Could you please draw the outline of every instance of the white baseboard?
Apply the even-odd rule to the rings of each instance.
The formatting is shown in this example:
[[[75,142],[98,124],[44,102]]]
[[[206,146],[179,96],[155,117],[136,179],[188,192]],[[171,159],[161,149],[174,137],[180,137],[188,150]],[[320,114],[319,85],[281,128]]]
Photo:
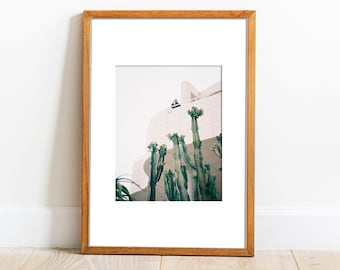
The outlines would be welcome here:
[[[312,249],[316,250],[329,249],[340,249],[340,208],[321,208],[317,209],[313,208],[257,208],[255,220],[255,247],[257,250],[264,249]],[[0,206],[0,247],[54,247],[79,248],[80,244],[81,226],[81,211],[80,207],[4,207]]]
[[[80,247],[81,231],[81,211],[80,207],[0,207],[0,247],[58,247],[73,248]]]
[[[255,224],[255,249],[302,249],[319,250],[340,249],[340,208],[328,208],[258,208],[256,211]]]

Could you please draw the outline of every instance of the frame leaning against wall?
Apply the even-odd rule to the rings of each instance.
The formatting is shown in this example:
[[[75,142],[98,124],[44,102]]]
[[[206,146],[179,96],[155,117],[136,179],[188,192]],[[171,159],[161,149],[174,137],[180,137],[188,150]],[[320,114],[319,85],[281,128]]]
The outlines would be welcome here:
[[[83,12],[83,128],[82,135],[83,141],[82,152],[82,219],[81,252],[85,254],[129,254],[174,255],[229,256],[254,256],[254,152],[255,106],[255,28],[256,12],[250,10],[232,11],[228,10],[210,11],[193,11],[157,10],[129,11],[89,10]],[[188,219],[180,223],[172,219],[160,221],[156,220],[157,216],[149,213],[157,204],[157,211],[161,211],[166,206],[166,211],[170,211],[169,204],[182,202],[148,202],[144,203],[132,202],[119,202],[106,200],[100,200],[106,195],[95,190],[106,190],[112,186],[112,179],[102,171],[100,179],[94,172],[99,169],[93,164],[100,164],[109,170],[111,165],[106,160],[106,155],[96,155],[97,152],[110,150],[110,143],[105,134],[105,123],[114,122],[110,117],[110,113],[101,114],[100,122],[95,103],[99,100],[105,100],[105,104],[101,104],[105,112],[105,106],[111,107],[110,100],[111,94],[105,94],[111,91],[115,92],[115,78],[110,78],[106,89],[102,90],[97,82],[96,74],[109,77],[113,71],[106,69],[124,64],[133,65],[130,59],[125,63],[122,57],[119,61],[117,55],[130,55],[128,51],[115,52],[115,44],[119,41],[124,46],[124,42],[129,42],[128,36],[132,34],[129,29],[142,21],[153,27],[161,21],[166,25],[168,33],[172,38],[173,44],[168,44],[166,49],[172,49],[174,44],[179,42],[192,42],[188,40],[176,40],[176,27],[172,28],[172,22],[185,21],[200,22],[198,31],[219,31],[217,35],[223,37],[222,43],[226,40],[233,40],[233,36],[224,37],[223,25],[232,30],[234,22],[242,21],[244,25],[244,33],[239,34],[246,44],[243,44],[245,59],[240,59],[244,74],[244,88],[242,94],[244,98],[244,117],[239,120],[244,128],[244,144],[243,155],[244,171],[239,174],[244,176],[233,180],[243,183],[242,197],[235,201],[241,201],[242,210],[234,215],[240,219],[228,227],[235,219],[227,220],[235,210],[217,202],[206,202],[207,208],[216,203],[216,218],[215,222],[222,225],[215,227],[213,222],[202,220],[203,226],[211,226],[211,228],[197,229]],[[132,204],[140,204],[147,218],[137,222],[140,230],[136,232],[126,229],[133,219],[121,222],[122,213],[127,217],[134,214]],[[107,43],[114,44],[110,47],[103,46],[103,53],[108,62],[100,66],[95,58],[98,54],[97,43],[103,43],[98,37],[97,32],[100,24],[100,31],[108,31],[106,36],[110,37]],[[165,236],[163,244],[156,244],[141,235],[147,234],[154,238],[159,238],[168,230],[172,231],[169,236]],[[221,24],[221,28],[204,30],[201,26],[207,23]],[[236,241],[229,241],[227,235],[232,235],[239,226],[241,230]],[[198,207],[204,202],[187,202],[183,208]],[[191,235],[202,234],[202,241],[190,240]],[[150,55],[150,61],[142,64],[154,65],[158,60]],[[223,95],[232,96],[232,89],[223,89]],[[212,63],[223,66],[223,72],[229,72],[232,68],[224,68],[225,62],[218,63]],[[174,235],[178,237],[177,244],[169,244]],[[96,138],[98,131],[103,135],[100,144]],[[202,232],[211,231],[212,237],[203,236]],[[234,75],[222,74],[223,80]],[[143,40],[143,42],[152,44],[153,40]],[[226,51],[218,51],[222,58]],[[183,231],[183,224],[189,224],[187,228]],[[199,215],[196,209],[191,216]],[[207,50],[214,51],[214,45]],[[125,22],[133,23],[125,27]],[[155,229],[151,229],[155,224],[159,224]],[[179,57],[184,53],[178,50]],[[223,123],[223,129],[229,123]],[[222,178],[222,182],[230,180]],[[120,238],[117,234],[125,236]],[[223,136],[224,141],[228,136]],[[103,180],[108,176],[108,181]],[[101,146],[104,150],[98,150]],[[127,239],[124,243],[123,237]]]

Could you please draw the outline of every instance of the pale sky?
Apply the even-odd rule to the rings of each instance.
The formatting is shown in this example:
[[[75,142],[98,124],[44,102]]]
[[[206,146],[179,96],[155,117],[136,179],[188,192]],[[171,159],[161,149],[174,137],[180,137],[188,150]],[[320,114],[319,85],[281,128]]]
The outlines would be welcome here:
[[[162,110],[170,107],[172,101],[176,98],[180,101],[181,82],[185,81],[189,81],[196,89],[200,91],[221,80],[221,66],[116,66],[116,164],[116,176],[123,174],[131,174],[131,170],[133,163],[138,157],[143,156],[147,149],[146,141],[147,129],[150,120],[153,115]]]

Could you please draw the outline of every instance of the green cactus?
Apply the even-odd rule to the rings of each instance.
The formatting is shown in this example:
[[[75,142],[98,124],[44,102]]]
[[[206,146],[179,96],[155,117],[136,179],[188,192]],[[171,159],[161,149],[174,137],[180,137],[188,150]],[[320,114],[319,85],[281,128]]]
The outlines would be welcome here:
[[[216,155],[220,158],[222,158],[222,134],[219,135],[215,137],[216,141],[216,142],[212,147],[212,151],[214,151]]]
[[[207,187],[204,174],[203,161],[202,149],[202,145],[199,134],[199,130],[197,120],[199,117],[203,115],[203,110],[199,109],[195,107],[191,107],[193,108],[187,112],[191,117],[192,121],[191,122],[191,126],[193,138],[194,154],[194,161],[199,190],[200,198],[200,200],[209,200]]]
[[[179,144],[179,137],[177,133],[173,133],[175,134],[169,134],[168,137],[173,143],[173,154],[175,162],[175,173],[172,178],[176,183],[179,191],[181,201],[189,201],[190,199],[189,195],[187,191],[188,183],[188,178],[186,170],[186,167],[182,161],[182,159]],[[169,181],[170,177],[169,175],[169,179],[166,179]]]
[[[218,200],[218,194],[216,186],[216,176],[212,176],[210,172],[210,166],[209,164],[205,164],[204,166],[204,170],[205,180],[207,188],[207,194],[211,201],[212,200]]]
[[[173,144],[173,155],[175,163],[174,171],[170,169],[165,172],[164,180],[165,192],[170,201],[188,201],[192,199],[197,200],[218,200],[218,194],[216,186],[216,176],[211,175],[210,164],[203,164],[202,143],[199,134],[199,129],[197,119],[203,115],[203,110],[195,107],[188,111],[188,113],[191,117],[191,127],[193,138],[194,153],[192,160],[188,152],[186,143],[183,135],[180,136],[176,133],[167,135]],[[151,189],[150,200],[156,200],[156,185],[160,178],[164,167],[164,157],[166,153],[166,148],[163,144],[158,151],[156,143],[151,143],[148,148],[151,150],[151,158],[150,187]],[[221,134],[215,138],[217,142],[211,149],[220,157],[222,157],[222,136]],[[191,190],[190,197],[188,191],[188,183],[190,181]],[[158,160],[156,161],[157,150],[159,154]]]
[[[178,181],[174,180],[174,176],[175,176],[174,172],[171,170],[169,170],[165,172],[165,191],[167,196],[170,201],[180,201],[180,193],[178,187]]]
[[[219,135],[215,137],[216,141],[216,142],[212,147],[212,151],[220,158],[222,158],[222,134]],[[221,171],[222,169],[220,166],[219,170]]]
[[[147,147],[149,148],[151,152],[150,171],[150,179],[149,183],[150,189],[150,194],[149,201],[155,201],[156,199],[156,186],[157,182],[159,182],[161,176],[164,168],[164,160],[167,150],[166,145],[161,145],[158,150],[157,143],[153,142]],[[157,155],[157,151],[158,153],[158,158]]]
[[[180,151],[183,153],[183,157],[185,162],[188,166],[190,169],[195,170],[196,168],[194,163],[192,162],[187,150],[187,148],[184,137],[182,134],[180,137],[179,135]]]
[[[192,119],[191,123],[192,123],[191,127],[193,136],[194,156],[194,160],[193,162],[188,152],[186,143],[183,135],[179,136],[177,133],[168,136],[173,143],[174,146],[173,151],[175,162],[175,174],[170,170],[166,173],[165,180],[165,190],[169,200],[183,200],[183,193],[185,194],[185,198],[187,198],[188,181],[193,181],[193,193],[191,195],[195,201],[202,200],[218,200],[218,194],[216,186],[216,176],[212,176],[210,172],[210,164],[203,164],[202,144],[200,139],[197,119],[203,115],[203,110],[193,107],[188,112]],[[221,134],[217,140],[219,142],[218,146],[220,146],[219,150],[221,153]],[[178,197],[178,191],[182,195]],[[189,173],[190,177],[187,177]]]
[[[183,155],[182,154],[183,161],[187,166],[190,172],[191,178],[193,182],[194,190],[194,195],[193,193],[194,198],[192,198],[196,201],[200,200],[199,186],[196,175],[196,169],[195,165],[192,161],[190,156],[188,153],[187,146],[183,135],[182,134],[179,138],[179,140],[180,150]]]

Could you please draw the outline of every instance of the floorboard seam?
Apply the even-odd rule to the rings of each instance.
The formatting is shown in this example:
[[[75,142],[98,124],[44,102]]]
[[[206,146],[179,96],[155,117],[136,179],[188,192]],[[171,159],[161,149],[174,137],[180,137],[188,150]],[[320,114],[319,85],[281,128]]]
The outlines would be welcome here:
[[[32,256],[32,254],[33,254],[35,249],[33,247],[31,251],[24,260],[22,264],[19,269],[19,270],[23,270],[26,263]]]
[[[293,250],[290,250],[290,253],[293,258],[294,261],[296,265],[298,270],[301,270],[299,266],[298,262],[294,253]]]
[[[160,262],[159,270],[162,270],[162,267],[163,255],[161,255]]]

